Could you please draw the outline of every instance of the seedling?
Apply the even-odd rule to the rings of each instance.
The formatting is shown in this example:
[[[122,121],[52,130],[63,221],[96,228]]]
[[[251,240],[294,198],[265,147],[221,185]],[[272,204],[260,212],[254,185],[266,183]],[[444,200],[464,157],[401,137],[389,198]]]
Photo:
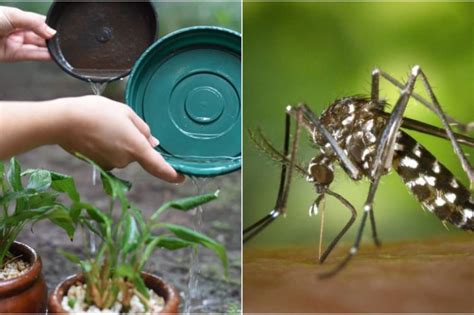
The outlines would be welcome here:
[[[79,201],[79,197],[72,177],[63,174],[41,169],[30,169],[22,172],[19,162],[15,158],[11,158],[8,171],[6,171],[4,164],[0,161],[0,205],[1,209],[0,216],[0,265],[2,266],[7,262],[14,258],[9,251],[11,246],[19,234],[28,223],[34,224],[42,220],[48,220],[65,230],[68,236],[72,239],[75,231],[75,226],[69,214],[70,207],[58,200],[61,193],[65,193],[73,203]]]
[[[145,218],[141,210],[132,205],[125,195],[131,186],[127,181],[122,180],[103,170],[93,162],[85,157],[81,157],[97,168],[100,172],[104,190],[110,197],[110,207],[105,211],[85,202],[75,203],[71,210],[71,216],[76,224],[84,227],[99,237],[99,241],[97,253],[91,253],[89,248],[85,246],[83,259],[74,254],[63,252],[64,256],[74,263],[79,265],[84,275],[86,286],[86,302],[102,309],[109,308],[117,302],[119,298],[122,305],[122,311],[126,312],[130,307],[130,300],[134,294],[138,296],[144,305],[148,306],[149,292],[140,274],[147,261],[155,250],[159,248],[173,250],[189,247],[196,248],[200,245],[214,251],[220,259],[227,275],[227,255],[223,246],[209,237],[183,226],[159,221],[160,215],[170,209],[182,211],[188,211],[217,198],[218,192],[191,197],[167,202],[157,209],[149,218]],[[119,208],[118,217],[113,215],[116,202]]]

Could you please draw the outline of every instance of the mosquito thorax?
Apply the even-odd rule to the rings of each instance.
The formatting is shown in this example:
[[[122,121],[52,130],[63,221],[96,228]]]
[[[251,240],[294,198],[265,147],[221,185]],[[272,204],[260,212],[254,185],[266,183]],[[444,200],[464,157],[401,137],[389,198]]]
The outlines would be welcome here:
[[[377,115],[381,104],[373,102],[368,98],[357,96],[335,100],[322,114],[320,118],[322,123],[332,135],[347,156],[362,172],[357,180],[365,176],[370,177],[370,172],[373,162],[378,138],[387,122],[383,116]],[[313,140],[320,148],[321,154],[325,156],[332,161],[340,161],[333,151],[331,146],[315,129],[312,133]]]
[[[427,210],[437,215],[442,221],[446,221],[466,230],[474,230],[474,199],[467,188],[462,185],[447,168],[442,165],[433,155],[414,139],[400,129],[397,134],[393,150],[392,160],[388,167],[392,166],[400,176],[409,189],[423,206]],[[364,176],[371,178],[371,171],[373,167],[378,142],[383,130],[387,123],[387,119],[380,114],[380,103],[374,103],[369,99],[361,97],[349,97],[335,101],[321,116],[320,120],[327,129],[350,160],[362,171],[360,179]],[[321,154],[310,162],[308,172],[311,176],[309,181],[314,183],[319,190],[324,190],[324,186],[332,182],[333,174],[332,163],[341,164],[338,156],[334,153],[331,145],[318,133],[313,131],[312,135],[315,142],[320,148]]]

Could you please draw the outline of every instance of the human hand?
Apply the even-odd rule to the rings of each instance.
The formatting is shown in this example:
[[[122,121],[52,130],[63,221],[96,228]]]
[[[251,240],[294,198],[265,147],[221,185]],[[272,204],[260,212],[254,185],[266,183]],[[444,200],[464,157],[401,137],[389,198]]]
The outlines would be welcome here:
[[[93,160],[105,169],[122,168],[135,160],[148,172],[153,175],[169,182],[182,182],[186,178],[174,170],[153,147],[159,144],[158,140],[151,135],[150,129],[146,123],[127,106],[103,97],[91,96],[68,98],[55,100],[57,106],[63,106],[66,117],[62,117],[67,124],[58,139],[58,143],[67,151],[73,153],[78,152]]]
[[[45,22],[45,16],[30,12],[26,12],[16,8],[0,6],[0,61],[50,60],[51,58],[46,45],[45,40],[53,37],[56,31],[50,28]]]

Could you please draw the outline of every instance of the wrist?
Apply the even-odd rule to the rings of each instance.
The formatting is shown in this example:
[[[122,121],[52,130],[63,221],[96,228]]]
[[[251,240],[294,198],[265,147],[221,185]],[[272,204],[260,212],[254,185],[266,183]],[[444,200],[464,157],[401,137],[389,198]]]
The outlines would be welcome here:
[[[74,106],[69,106],[69,98],[62,98],[41,102],[37,105],[39,110],[38,115],[45,115],[44,119],[41,120],[45,123],[41,130],[44,130],[44,138],[45,144],[62,144],[70,132],[71,126],[74,126],[74,115],[71,110]]]

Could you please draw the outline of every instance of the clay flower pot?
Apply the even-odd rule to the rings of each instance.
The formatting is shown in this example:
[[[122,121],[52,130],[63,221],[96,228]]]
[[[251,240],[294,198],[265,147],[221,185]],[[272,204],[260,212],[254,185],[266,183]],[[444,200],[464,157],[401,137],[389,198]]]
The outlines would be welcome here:
[[[174,313],[178,313],[180,300],[179,299],[179,295],[175,288],[165,282],[160,278],[154,275],[142,271],[142,278],[144,279],[146,286],[154,291],[165,300],[165,304],[160,314]],[[49,299],[48,308],[48,313],[65,313],[65,310],[62,308],[61,303],[64,296],[71,286],[79,282],[83,282],[83,278],[81,274],[77,274],[70,277],[65,280],[58,285],[51,294]]]
[[[42,264],[41,259],[31,247],[19,242],[15,242],[10,249],[11,253],[17,256],[21,256],[23,260],[27,261],[30,265],[29,269],[19,277],[7,280],[0,281],[0,313],[43,313],[46,311],[47,299],[47,288],[46,283],[42,274]]]

